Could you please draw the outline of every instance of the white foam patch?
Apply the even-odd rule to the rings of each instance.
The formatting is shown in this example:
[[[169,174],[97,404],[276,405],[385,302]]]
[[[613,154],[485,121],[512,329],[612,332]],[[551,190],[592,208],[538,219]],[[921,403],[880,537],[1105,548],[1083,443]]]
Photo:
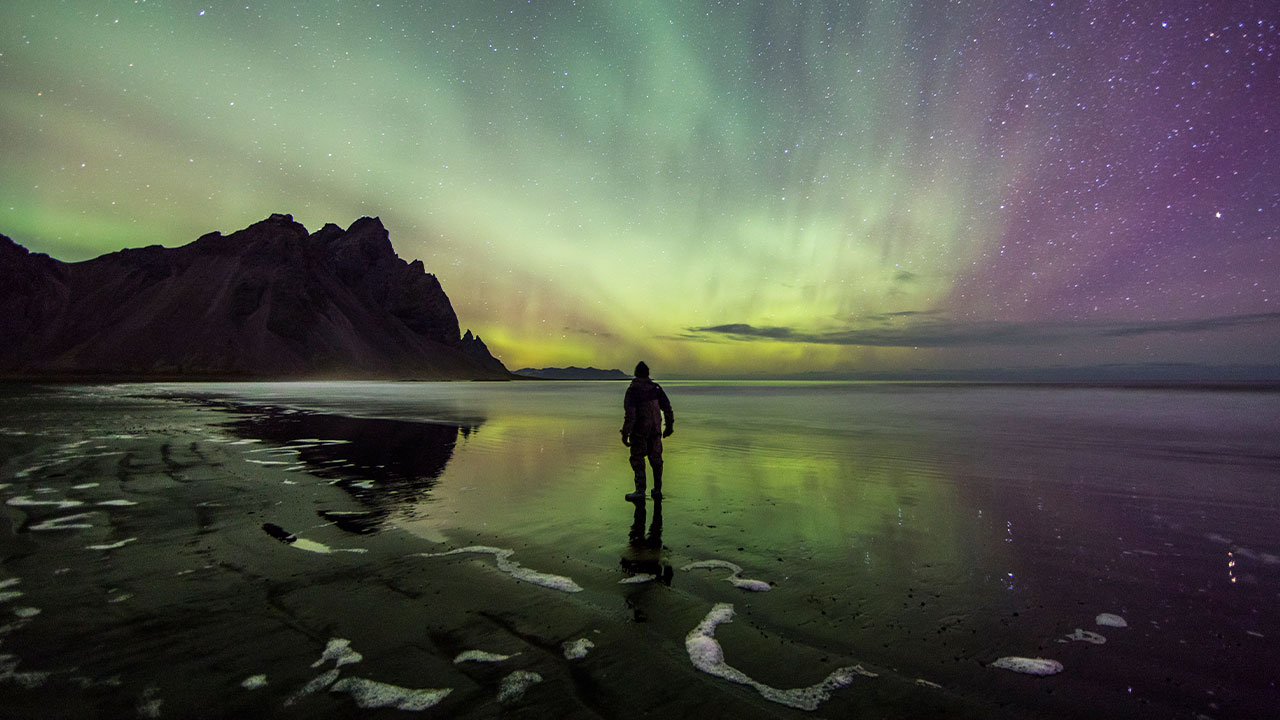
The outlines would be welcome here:
[[[566,642],[562,645],[565,658],[571,660],[583,659],[595,646],[593,642],[586,638],[581,638],[570,642]]]
[[[812,711],[828,699],[834,690],[851,684],[856,676],[877,677],[875,673],[864,670],[861,666],[849,666],[836,669],[822,681],[809,687],[793,689],[778,689],[755,680],[725,662],[722,646],[714,638],[715,629],[719,624],[731,622],[734,615],[733,605],[728,603],[717,603],[700,624],[686,635],[686,650],[695,668],[712,675],[754,688],[765,699],[794,708]]]
[[[332,669],[318,676],[309,682],[287,699],[285,702],[286,707],[291,706],[303,697],[316,693],[329,687],[335,683],[339,677],[340,671],[336,669]]]
[[[288,461],[261,460],[246,458],[247,462],[260,465],[269,466],[289,465],[292,462]]]
[[[13,609],[13,614],[20,618],[29,618],[34,617],[42,612],[41,608],[27,607],[18,607]]]
[[[523,670],[518,670],[513,672],[501,681],[497,700],[501,703],[511,702],[520,699],[530,687],[544,680],[539,673]]]
[[[72,489],[81,490],[90,489],[101,486],[99,482],[90,482],[88,483],[84,483],[72,486]]]
[[[21,618],[13,622],[0,626],[0,636],[9,634],[10,633],[21,629],[31,623],[30,619]]]
[[[90,512],[70,515],[57,518],[52,518],[31,526],[29,529],[35,531],[52,531],[76,529],[91,529],[93,525],[83,521],[91,517],[96,513]]]
[[[915,684],[919,686],[928,688],[933,689],[942,689],[943,686],[939,684],[922,678],[915,679]]]
[[[494,653],[478,650],[468,650],[460,653],[453,659],[453,664],[459,664],[465,662],[500,662],[509,659],[515,655],[509,655]]]
[[[17,590],[6,590],[6,588],[11,588],[17,585],[21,582],[21,578],[8,578],[0,581],[0,603],[8,602],[23,596],[24,592]]]
[[[1098,633],[1077,628],[1072,633],[1068,635],[1060,642],[1075,641],[1081,641],[1093,644],[1105,644],[1106,638]]]
[[[158,697],[159,690],[155,686],[145,688],[143,694],[136,706],[137,713],[139,717],[148,718],[157,718],[161,717],[161,713],[162,699]]]
[[[680,568],[684,571],[699,569],[722,569],[731,571],[731,576],[725,579],[739,589],[754,592],[765,592],[771,590],[771,586],[768,582],[741,577],[743,570],[739,565],[723,560],[711,559],[688,564]]]
[[[289,547],[319,554],[328,554],[344,552],[361,554],[367,552],[367,549],[361,548],[333,548],[325,544],[300,537],[295,536],[294,541],[286,543]]]
[[[363,658],[361,654],[351,649],[350,640],[342,638],[330,638],[320,659],[313,663],[311,667],[316,668],[330,661],[335,661],[335,668],[348,664],[360,662]]]
[[[82,506],[84,502],[76,500],[38,500],[25,496],[18,496],[8,500],[6,504],[10,506],[19,507],[38,507],[42,506],[53,507],[57,509],[67,509]]]
[[[106,687],[120,688],[124,683],[118,675],[106,678],[100,680],[81,675],[73,675],[70,679],[71,682],[81,689],[87,690],[93,688]]]
[[[640,584],[655,581],[658,576],[653,574],[642,574],[644,573],[620,579],[618,584]]]
[[[246,677],[241,683],[241,687],[247,690],[253,690],[262,688],[267,686],[267,675],[262,674]]]
[[[42,686],[49,678],[49,672],[17,672],[17,668],[20,661],[17,656],[9,654],[0,654],[0,682],[14,682],[29,690]]]
[[[1128,626],[1127,621],[1122,617],[1118,615],[1110,613],[1101,613],[1096,616],[1095,620],[1096,624],[1102,626],[1122,628]]]
[[[99,506],[112,506],[117,507],[134,506],[138,504],[137,502],[124,499],[114,499],[112,500],[100,501],[95,504]]]
[[[1002,657],[991,663],[988,667],[1009,670],[1015,672],[1040,676],[1052,675],[1062,672],[1064,668],[1061,663],[1055,660],[1042,658],[1032,658],[1013,656]]]
[[[423,557],[440,557],[468,553],[493,554],[499,570],[511,575],[518,580],[565,592],[579,592],[583,589],[570,578],[552,574],[542,573],[525,568],[510,559],[515,550],[486,546],[470,546],[441,553],[419,553]]]
[[[314,541],[299,537],[296,537],[292,543],[288,543],[290,547],[310,552],[322,554],[329,554],[333,552],[332,548],[324,544]]]
[[[27,478],[33,473],[46,469],[64,461],[62,460],[57,460],[46,463],[37,464],[20,470],[14,474],[14,478]]]
[[[344,678],[329,688],[332,693],[348,693],[360,708],[369,709],[389,707],[407,711],[421,711],[436,705],[452,692],[452,689],[412,689],[362,678]]]
[[[96,550],[101,551],[118,549],[129,543],[137,540],[137,537],[131,537],[112,544],[92,545],[86,547],[87,550]]]

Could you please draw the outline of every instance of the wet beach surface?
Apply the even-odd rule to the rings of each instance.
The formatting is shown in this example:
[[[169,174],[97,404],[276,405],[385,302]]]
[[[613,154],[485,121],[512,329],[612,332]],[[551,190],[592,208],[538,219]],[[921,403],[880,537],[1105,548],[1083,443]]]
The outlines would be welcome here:
[[[620,500],[630,483],[625,450],[617,441],[621,384],[342,384],[247,386],[0,387],[0,715],[7,717],[230,717],[241,716],[640,717],[645,715],[731,717],[1265,717],[1279,705],[1280,621],[1273,609],[1280,596],[1279,404],[1274,393],[769,384],[669,383],[678,429],[667,445],[667,500],[635,506]],[[1055,661],[1063,670],[1044,676],[1004,669],[1006,656]]]

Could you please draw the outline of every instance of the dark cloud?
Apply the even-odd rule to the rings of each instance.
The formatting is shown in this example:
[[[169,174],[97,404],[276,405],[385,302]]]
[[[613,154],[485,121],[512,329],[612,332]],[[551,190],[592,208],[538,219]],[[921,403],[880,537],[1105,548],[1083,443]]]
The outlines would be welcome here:
[[[605,331],[594,330],[583,328],[573,328],[567,326],[563,328],[563,332],[601,337],[613,337],[613,333]]]
[[[939,315],[938,311],[898,311],[865,316],[865,320],[873,322],[886,323],[903,318],[929,317]]]
[[[1109,336],[1133,336],[1167,332],[1184,333],[1218,331],[1237,327],[1263,325],[1280,322],[1280,313],[1256,313],[1249,314],[1208,318],[1131,324],[1118,326],[1105,333]]]
[[[806,336],[802,336],[789,328],[772,326],[757,327],[746,324],[737,323],[700,328],[690,328],[691,333],[709,333],[781,340],[795,340],[803,342],[811,342]]]
[[[927,319],[896,327],[879,327],[813,332],[782,326],[755,326],[743,323],[735,323],[689,329],[685,337],[691,339],[723,337],[746,341],[763,340],[834,345],[900,347],[948,347],[997,345],[1010,346],[1031,346],[1109,337],[1129,337],[1160,333],[1183,334],[1211,332],[1250,326],[1280,325],[1280,313],[1258,313],[1189,320],[1141,322],[1020,323],[962,322],[934,319]],[[892,317],[911,317],[929,314],[908,312],[870,316],[869,320],[880,322]]]

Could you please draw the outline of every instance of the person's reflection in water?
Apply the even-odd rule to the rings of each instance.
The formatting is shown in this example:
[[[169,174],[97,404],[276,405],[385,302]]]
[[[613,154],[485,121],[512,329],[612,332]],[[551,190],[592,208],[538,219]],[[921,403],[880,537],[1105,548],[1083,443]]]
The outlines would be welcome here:
[[[647,507],[645,501],[635,503],[633,519],[629,532],[628,546],[624,552],[620,563],[625,575],[629,578],[649,576],[667,586],[671,585],[673,570],[667,559],[662,540],[663,518],[661,500],[654,502],[653,517],[646,534]]]

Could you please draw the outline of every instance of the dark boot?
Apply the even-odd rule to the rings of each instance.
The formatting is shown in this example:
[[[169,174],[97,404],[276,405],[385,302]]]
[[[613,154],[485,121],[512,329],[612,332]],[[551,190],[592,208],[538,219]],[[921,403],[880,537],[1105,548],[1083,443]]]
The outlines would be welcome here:
[[[655,462],[651,462],[653,469],[653,476],[654,478],[652,496],[654,500],[658,500],[662,499],[662,485],[663,463],[661,460]],[[638,490],[643,494],[643,486]]]

